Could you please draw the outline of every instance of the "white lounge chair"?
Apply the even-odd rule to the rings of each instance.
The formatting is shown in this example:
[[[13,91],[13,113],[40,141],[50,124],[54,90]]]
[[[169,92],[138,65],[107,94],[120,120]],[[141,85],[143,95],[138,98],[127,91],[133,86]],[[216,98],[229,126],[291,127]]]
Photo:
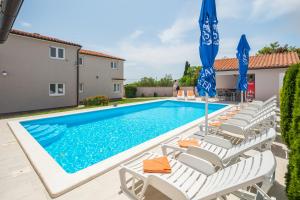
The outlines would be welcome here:
[[[270,149],[272,144],[275,139],[276,135],[276,131],[272,128],[268,129],[270,130],[263,132],[265,133],[258,134],[250,138],[243,141],[237,145],[232,145],[231,142],[223,138],[217,136],[211,135],[204,137],[204,140],[200,141],[200,146],[191,146],[187,148],[182,148],[178,145],[178,141],[183,139],[179,137],[175,137],[164,143],[161,146],[163,154],[167,156],[171,155],[175,156],[177,152],[191,154],[206,160],[218,167],[223,168],[236,161],[242,154],[251,149],[259,148],[262,151]]]
[[[250,124],[252,120],[253,120],[260,117],[276,111],[276,105],[272,104],[263,109],[259,111],[255,111],[246,113],[247,112],[237,114],[233,116],[229,119],[224,122],[231,124],[244,125]]]
[[[185,100],[185,97],[184,90],[178,90],[177,95],[177,99],[180,100]]]
[[[187,90],[187,99],[190,100],[195,100],[196,99],[195,94],[193,90]]]
[[[266,194],[273,183],[274,179],[274,173],[276,166],[276,161],[271,151],[264,151],[266,152],[256,154],[252,157],[243,160],[235,164],[216,172],[214,167],[206,161],[191,155],[182,153],[177,160],[169,158],[169,162],[172,169],[170,174],[150,173],[144,173],[142,161],[148,159],[156,158],[159,156],[151,153],[146,153],[122,165],[119,171],[122,191],[131,199],[142,200],[149,185],[155,188],[173,200],[211,200],[219,197],[226,199],[225,195],[232,193],[243,193],[242,188],[253,186],[258,189],[258,194],[252,194],[248,193],[247,199],[258,199],[258,196],[268,200],[272,199]],[[262,183],[261,187],[256,186],[258,183]]]
[[[247,108],[251,108],[252,106],[252,108],[261,109],[265,106],[267,105],[275,102],[276,104],[277,98],[275,95],[271,97],[265,101],[254,101],[252,102],[247,105]]]
[[[209,126],[208,129],[208,133],[211,134],[215,134],[224,133],[228,132],[244,136],[245,138],[250,137],[253,133],[252,129],[257,129],[257,131],[260,131],[269,128],[275,127],[276,123],[276,112],[272,111],[268,113],[267,112],[262,115],[256,117],[251,120],[250,123],[240,120],[235,120],[235,122],[234,123],[232,119],[230,123],[226,121],[222,122],[222,124],[218,127]],[[205,136],[205,125],[201,124],[199,126],[200,131],[196,134],[203,137]]]

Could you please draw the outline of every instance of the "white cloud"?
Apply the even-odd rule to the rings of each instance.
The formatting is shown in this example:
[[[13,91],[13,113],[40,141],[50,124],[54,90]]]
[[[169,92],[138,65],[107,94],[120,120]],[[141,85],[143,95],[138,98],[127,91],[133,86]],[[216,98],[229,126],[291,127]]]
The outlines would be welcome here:
[[[254,0],[253,2],[252,9],[251,18],[264,20],[268,20],[277,18],[287,14],[290,14],[295,12],[299,12],[300,2],[299,0]]]
[[[129,37],[129,38],[134,39],[135,39],[141,36],[144,32],[141,30],[135,30]]]
[[[197,29],[197,17],[195,16],[190,16],[192,17],[181,18],[177,19],[172,25],[159,33],[158,37],[159,37],[161,42],[164,43],[178,43],[182,41],[186,34],[188,32],[192,30]]]
[[[217,11],[218,19],[237,19],[247,12],[249,9],[248,5],[247,7],[248,1],[249,0],[217,0],[216,3],[217,7]]]
[[[22,23],[21,21],[21,26],[22,26],[26,28],[32,27],[32,24],[28,22],[23,21]]]

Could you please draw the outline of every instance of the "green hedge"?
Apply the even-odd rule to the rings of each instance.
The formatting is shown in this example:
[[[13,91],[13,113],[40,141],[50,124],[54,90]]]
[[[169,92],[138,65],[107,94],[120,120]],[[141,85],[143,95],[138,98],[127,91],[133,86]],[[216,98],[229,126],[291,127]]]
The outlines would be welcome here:
[[[287,133],[289,134],[290,146],[289,161],[288,172],[286,176],[288,198],[291,200],[299,200],[300,198],[300,70],[298,70],[298,74],[297,74],[295,91],[294,100],[294,108],[292,117],[292,122],[290,131]]]
[[[288,147],[290,147],[289,131],[291,127],[293,108],[294,98],[296,81],[296,77],[299,70],[299,64],[295,65],[293,65],[289,67],[289,68],[286,72],[284,79],[283,87],[282,88],[280,97],[280,101],[281,119],[280,124],[282,136]]]
[[[280,99],[281,123],[280,122],[281,127],[282,135],[290,150],[289,154],[289,158],[288,171],[286,175],[286,187],[287,195],[289,200],[300,200],[300,64],[294,65],[289,68],[286,73]]]
[[[125,96],[128,98],[134,98],[136,97],[137,87],[136,85],[126,85],[125,88]]]
[[[89,106],[102,105],[108,105],[109,101],[108,97],[104,96],[92,96],[94,97],[89,97],[84,99],[82,102],[85,106]]]

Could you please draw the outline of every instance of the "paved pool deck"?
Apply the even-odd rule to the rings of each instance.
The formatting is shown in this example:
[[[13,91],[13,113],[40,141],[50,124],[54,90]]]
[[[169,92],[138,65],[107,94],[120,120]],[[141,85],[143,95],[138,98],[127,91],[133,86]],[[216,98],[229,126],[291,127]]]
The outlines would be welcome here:
[[[0,200],[48,200],[52,199],[46,190],[38,175],[33,168],[29,161],[7,124],[7,122],[14,119],[4,119],[0,121]],[[55,198],[57,200],[91,200],[95,199],[99,200],[129,200],[120,190],[120,183],[118,173],[118,166],[108,172],[86,183],[59,197]],[[277,198],[277,200],[283,200],[287,199],[285,192],[285,183],[284,176],[287,170],[287,165],[288,161],[286,156],[287,152],[287,148],[281,141],[280,135],[279,134],[272,146],[272,151],[276,158],[277,163],[276,174],[276,181],[269,194]],[[151,187],[146,193],[146,200],[163,200],[168,199]],[[184,135],[182,136],[191,134],[197,131],[197,128],[193,128],[181,134]],[[161,153],[161,147],[157,146],[149,151]],[[234,200],[238,198],[229,195],[229,200]],[[252,150],[246,153],[250,155],[256,152]]]

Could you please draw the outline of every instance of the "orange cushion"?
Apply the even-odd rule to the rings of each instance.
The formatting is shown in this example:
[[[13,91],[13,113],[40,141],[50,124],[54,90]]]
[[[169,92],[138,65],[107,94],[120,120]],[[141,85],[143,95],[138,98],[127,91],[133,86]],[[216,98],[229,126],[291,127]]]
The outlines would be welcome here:
[[[188,148],[190,146],[199,146],[199,141],[197,139],[191,138],[193,139],[188,139],[180,140],[178,141],[178,145],[183,148]]]
[[[164,157],[153,158],[155,159],[144,160],[143,162],[143,166],[144,172],[149,173],[171,173],[171,168],[168,160],[166,156],[162,156]]]
[[[194,94],[193,90],[188,90],[187,93],[188,96],[194,96]]]
[[[177,96],[183,96],[183,91],[182,90],[178,90],[178,92]]]
[[[213,126],[217,127],[221,126],[222,122],[218,121],[212,121],[214,122],[210,122],[209,125],[209,126]]]

